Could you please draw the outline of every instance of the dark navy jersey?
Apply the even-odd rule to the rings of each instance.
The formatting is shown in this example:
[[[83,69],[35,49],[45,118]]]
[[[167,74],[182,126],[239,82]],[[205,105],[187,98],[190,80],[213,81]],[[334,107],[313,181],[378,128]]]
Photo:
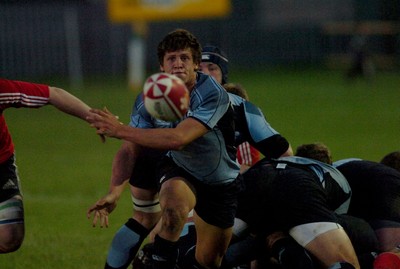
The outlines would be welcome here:
[[[349,183],[344,175],[337,169],[333,166],[313,159],[296,156],[291,156],[287,157],[282,157],[273,161],[278,162],[285,162],[291,164],[301,165],[313,171],[317,176],[324,189],[326,190],[328,197],[328,202],[330,206],[335,212],[339,214],[346,214],[349,208],[352,191]]]
[[[349,210],[349,214],[368,220],[388,220],[400,222],[400,172],[388,166],[376,162],[358,159],[345,159],[333,163],[337,168],[347,179],[352,189],[352,198]]]
[[[252,103],[237,95],[228,92],[234,110],[235,118],[235,124],[236,146],[246,141],[263,154],[267,158],[277,158],[287,151],[289,145],[288,141],[275,130],[267,121],[264,115],[260,109]]]
[[[224,88],[211,77],[198,72],[196,84],[190,95],[190,102],[189,111],[186,113],[185,118],[190,117],[200,122],[209,130],[206,134],[187,145],[182,150],[176,151],[169,151],[168,155],[173,159],[176,164],[184,169],[197,179],[210,184],[221,184],[233,182],[238,175],[239,171],[239,166],[236,160],[236,149],[234,145],[235,134],[234,133],[234,127],[233,110],[227,93]],[[151,116],[144,107],[142,94],[140,94],[135,103],[135,107],[131,117],[130,125],[139,128],[174,128],[180,121],[172,123],[156,119]]]
[[[243,174],[245,189],[239,196],[238,208],[236,217],[242,220],[248,224],[251,231],[257,234],[278,231],[287,231],[291,228],[302,224],[316,222],[336,222],[336,218],[334,212],[334,206],[330,205],[327,192],[322,185],[319,176],[309,167],[303,164],[294,163],[287,161],[278,161],[264,159],[251,167]]]

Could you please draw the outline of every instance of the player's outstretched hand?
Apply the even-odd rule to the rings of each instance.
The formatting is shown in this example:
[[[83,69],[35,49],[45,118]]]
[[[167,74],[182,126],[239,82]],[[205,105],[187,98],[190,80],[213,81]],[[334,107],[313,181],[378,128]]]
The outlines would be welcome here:
[[[117,137],[117,133],[122,124],[118,119],[118,116],[116,116],[110,112],[107,108],[105,108],[101,110],[99,109],[90,109],[89,116],[86,117],[86,119],[90,124],[93,127],[97,129],[96,133],[103,136],[113,137]]]
[[[94,228],[99,221],[100,226],[100,228],[107,227],[108,227],[109,224],[108,215],[116,208],[117,204],[117,199],[116,195],[112,194],[108,194],[99,200],[87,210],[87,218],[90,219],[93,212],[93,220],[92,225]]]
[[[100,139],[102,143],[105,143],[106,142],[106,138],[105,135],[101,134],[99,134]]]

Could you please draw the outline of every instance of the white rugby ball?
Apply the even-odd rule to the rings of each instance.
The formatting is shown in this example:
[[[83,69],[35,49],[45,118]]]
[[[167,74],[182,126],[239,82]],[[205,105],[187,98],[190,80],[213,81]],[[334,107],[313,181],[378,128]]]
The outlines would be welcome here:
[[[144,97],[144,103],[146,110],[154,117],[166,121],[173,122],[182,119],[188,110],[189,106],[189,92],[181,79],[176,76],[166,73],[157,73],[150,76],[145,82],[143,91]]]

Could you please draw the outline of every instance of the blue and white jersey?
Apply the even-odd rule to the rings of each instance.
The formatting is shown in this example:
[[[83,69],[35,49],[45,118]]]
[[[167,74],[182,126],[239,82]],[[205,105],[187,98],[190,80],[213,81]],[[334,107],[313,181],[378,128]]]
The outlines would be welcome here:
[[[347,213],[350,204],[351,194],[351,188],[347,180],[341,172],[337,169],[331,165],[312,159],[302,157],[294,156],[289,157],[283,157],[273,160],[277,162],[282,161],[295,164],[304,165],[311,169],[318,177],[323,187],[327,190],[328,196],[332,197],[335,196],[339,196],[342,191],[345,195],[346,199],[343,199],[342,203],[334,211],[339,214],[343,214]],[[334,180],[339,188],[339,189],[332,185],[332,182],[326,182],[331,178]],[[327,172],[330,176],[330,178],[325,176]]]
[[[190,117],[196,119],[209,129],[207,133],[186,146],[181,150],[177,151],[169,150],[168,155],[173,159],[176,164],[184,169],[199,180],[211,184],[223,184],[233,182],[238,175],[239,171],[239,165],[236,160],[236,149],[234,146],[234,133],[233,112],[228,95],[224,88],[220,85],[210,76],[198,72],[196,84],[190,95],[190,106],[185,118]],[[174,128],[180,121],[172,123],[156,119],[151,116],[144,107],[142,94],[140,94],[135,103],[135,107],[131,117],[130,126],[138,128]]]
[[[235,126],[236,146],[246,141],[248,142],[259,151],[267,158],[277,158],[283,154],[288,149],[289,145],[288,141],[268,123],[264,115],[260,109],[252,103],[237,95],[230,93],[228,93],[231,102],[234,108],[235,116]]]
[[[346,158],[348,159],[344,159],[333,162],[332,165],[335,167],[337,167],[346,163],[354,161],[360,161],[363,159],[355,158]]]

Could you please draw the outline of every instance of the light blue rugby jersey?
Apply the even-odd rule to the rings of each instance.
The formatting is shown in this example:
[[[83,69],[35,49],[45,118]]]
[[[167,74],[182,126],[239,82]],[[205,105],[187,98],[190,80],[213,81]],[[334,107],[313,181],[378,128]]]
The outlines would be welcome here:
[[[189,144],[183,149],[179,151],[169,151],[168,155],[173,159],[176,164],[184,169],[200,181],[210,184],[223,184],[233,182],[238,175],[240,167],[236,160],[231,158],[227,152],[224,138],[222,132],[216,125],[231,105],[228,95],[222,86],[217,83],[212,77],[197,72],[197,81],[195,87],[191,93],[189,110],[184,117],[191,117],[199,121],[210,130],[206,134]],[[143,95],[140,93],[136,100],[134,108],[131,117],[130,126],[138,128],[174,128],[179,122],[170,123],[151,117],[145,108],[143,102]]]
[[[232,93],[228,93],[231,102],[234,107],[239,107],[243,105],[243,109],[244,117],[237,117],[241,120],[247,121],[242,123],[236,123],[240,126],[247,126],[248,131],[239,129],[242,127],[237,127],[235,132],[237,144],[239,144],[245,141],[249,141],[250,139],[256,143],[257,143],[279,133],[274,129],[271,126],[267,121],[264,115],[260,109],[256,106],[250,102],[239,96]],[[236,108],[234,113],[241,113]],[[248,134],[251,137],[247,137]]]
[[[306,165],[313,170],[320,180],[323,187],[325,188],[324,173],[329,173],[332,177],[342,189],[344,193],[349,194],[349,198],[345,201],[337,208],[336,207],[335,212],[339,214],[343,214],[347,213],[350,204],[351,194],[351,188],[347,180],[341,172],[337,169],[331,165],[312,159],[302,157],[294,156],[289,156],[287,157],[282,157],[274,160],[279,162],[280,160],[291,163]]]
[[[346,163],[354,161],[360,161],[363,159],[355,158],[346,158],[348,159],[344,159],[333,162],[333,164],[332,164],[334,167],[338,167]]]

